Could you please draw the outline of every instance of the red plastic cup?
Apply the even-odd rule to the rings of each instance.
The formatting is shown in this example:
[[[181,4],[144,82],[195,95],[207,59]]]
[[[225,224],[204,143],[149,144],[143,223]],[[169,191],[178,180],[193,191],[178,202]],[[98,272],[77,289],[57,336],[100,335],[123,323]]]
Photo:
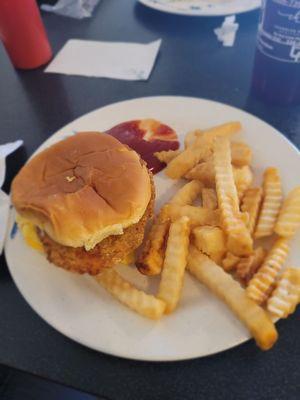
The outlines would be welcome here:
[[[37,0],[0,0],[0,37],[13,64],[16,68],[25,69],[29,69],[36,68],[48,62],[52,56],[52,52],[36,1]]]

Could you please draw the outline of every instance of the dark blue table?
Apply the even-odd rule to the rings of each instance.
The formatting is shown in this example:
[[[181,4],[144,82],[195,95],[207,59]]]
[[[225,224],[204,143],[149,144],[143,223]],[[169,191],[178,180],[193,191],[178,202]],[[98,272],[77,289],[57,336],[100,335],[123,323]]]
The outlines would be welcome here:
[[[4,189],[9,190],[10,181],[30,154],[50,135],[62,126],[81,115],[94,109],[120,100],[151,95],[180,95],[202,97],[230,104],[246,110],[262,118],[280,130],[300,147],[300,108],[283,108],[265,105],[252,97],[249,93],[258,16],[256,11],[237,17],[240,26],[235,46],[231,48],[224,48],[216,40],[213,29],[221,24],[222,18],[194,18],[173,16],[156,12],[136,4],[136,0],[103,0],[92,19],[77,21],[52,15],[44,15],[44,19],[55,53],[69,38],[121,41],[133,41],[148,42],[158,38],[164,39],[158,61],[148,82],[133,82],[44,74],[42,69],[31,71],[15,71],[11,66],[4,51],[0,47],[0,103],[1,143],[23,138],[26,146],[8,160],[8,178]],[[211,399],[269,399],[298,400],[300,396],[300,355],[299,324],[300,310],[289,319],[278,324],[280,339],[274,349],[267,353],[260,352],[252,341],[239,347],[212,357],[177,363],[148,363],[123,360],[92,351],[77,344],[58,333],[38,317],[25,302],[13,283],[2,255],[0,273],[0,363],[113,399],[127,400],[170,399],[174,400]]]

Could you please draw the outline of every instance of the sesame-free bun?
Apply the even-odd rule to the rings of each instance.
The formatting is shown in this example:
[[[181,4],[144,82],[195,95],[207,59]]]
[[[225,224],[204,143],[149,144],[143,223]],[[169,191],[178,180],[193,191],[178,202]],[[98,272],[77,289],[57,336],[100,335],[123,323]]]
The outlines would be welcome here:
[[[15,178],[12,185],[12,201],[18,213],[45,232],[56,242],[65,246],[80,247],[90,250],[108,236],[122,234],[125,228],[138,222],[142,217],[146,210],[151,197],[151,180],[147,169],[137,153],[121,143],[116,139],[109,135],[96,132],[82,132],[56,143],[35,156],[23,167]]]

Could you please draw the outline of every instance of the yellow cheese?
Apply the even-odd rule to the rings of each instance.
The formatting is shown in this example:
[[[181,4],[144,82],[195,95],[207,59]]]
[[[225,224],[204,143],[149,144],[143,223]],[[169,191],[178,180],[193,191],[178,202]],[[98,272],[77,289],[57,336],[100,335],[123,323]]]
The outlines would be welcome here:
[[[18,215],[16,219],[19,228],[27,244],[34,249],[42,252],[44,251],[43,246],[37,234],[36,228],[34,224],[22,217]]]
[[[35,250],[43,252],[44,250],[43,245],[38,236],[35,225],[34,224],[23,217],[17,215],[16,220],[19,228],[23,236],[26,243]],[[129,265],[131,265],[135,263],[135,256],[134,252],[128,254],[122,262],[122,264]]]

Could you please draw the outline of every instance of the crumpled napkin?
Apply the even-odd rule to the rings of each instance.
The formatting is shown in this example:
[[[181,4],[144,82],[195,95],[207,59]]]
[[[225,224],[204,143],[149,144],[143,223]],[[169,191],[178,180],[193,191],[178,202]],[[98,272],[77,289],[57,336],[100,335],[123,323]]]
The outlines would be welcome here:
[[[239,27],[239,24],[235,22],[237,16],[234,15],[226,17],[225,18],[221,26],[213,30],[216,35],[218,40],[223,43],[223,46],[227,47],[231,47],[234,45],[237,31]]]
[[[41,10],[46,11],[56,13],[56,14],[73,18],[80,19],[91,17],[94,9],[96,7],[100,0],[59,0],[54,6],[46,4],[41,5]]]
[[[71,39],[67,42],[44,71],[50,73],[58,73],[70,75],[78,75],[92,77],[99,77],[129,80],[147,80],[152,70],[161,44],[161,39],[147,44],[116,42],[107,42]]]
[[[17,140],[16,142],[4,144],[5,145],[0,145],[0,255],[3,249],[7,228],[8,219],[9,215],[10,201],[9,196],[1,190],[4,183],[6,170],[5,158],[12,153],[17,149],[23,144],[23,140]]]

